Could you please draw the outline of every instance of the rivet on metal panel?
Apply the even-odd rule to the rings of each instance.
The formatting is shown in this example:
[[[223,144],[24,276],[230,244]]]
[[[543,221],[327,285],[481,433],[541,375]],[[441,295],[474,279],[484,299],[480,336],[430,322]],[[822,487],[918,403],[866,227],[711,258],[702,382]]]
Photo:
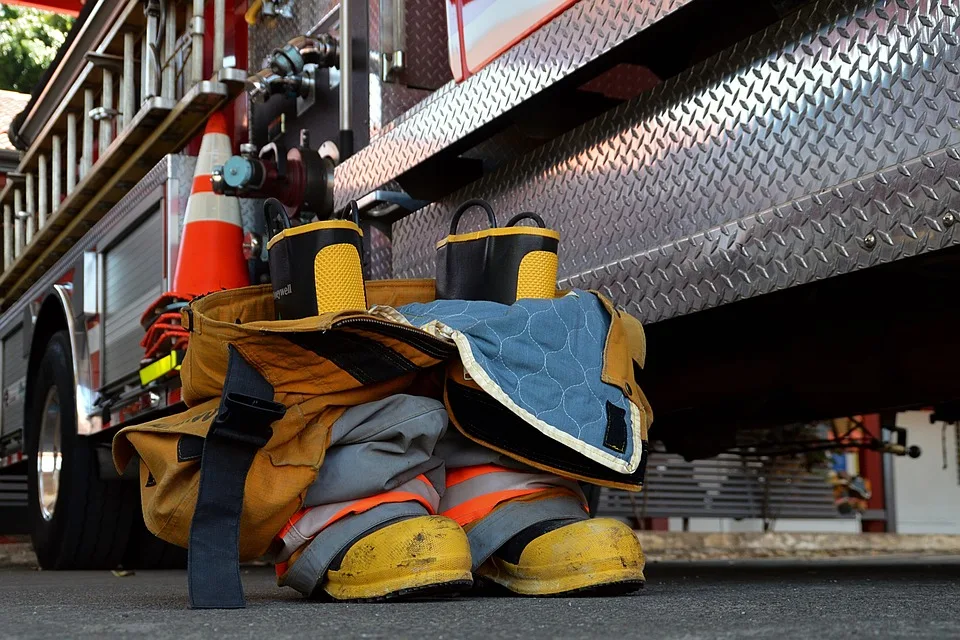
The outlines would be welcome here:
[[[942,215],[942,222],[944,226],[948,228],[953,226],[956,223],[957,219],[956,215],[953,212],[949,211]]]
[[[867,250],[871,250],[876,247],[877,241],[877,236],[872,232],[866,235],[863,239],[863,245]]]

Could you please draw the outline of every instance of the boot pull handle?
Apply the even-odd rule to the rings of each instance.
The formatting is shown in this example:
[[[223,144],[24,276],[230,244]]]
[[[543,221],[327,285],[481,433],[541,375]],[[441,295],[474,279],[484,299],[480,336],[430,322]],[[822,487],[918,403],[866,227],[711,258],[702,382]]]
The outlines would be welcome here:
[[[506,227],[510,227],[514,226],[519,222],[525,219],[533,220],[539,228],[545,228],[545,222],[541,216],[532,212],[524,212],[516,215],[507,222]]]
[[[360,212],[359,207],[356,201],[351,200],[347,206],[342,210],[336,218],[342,220],[346,220],[354,222],[359,228],[360,224]]]
[[[480,199],[472,199],[463,203],[455,212],[451,221],[450,231],[450,235],[456,235],[459,222],[463,214],[472,207],[480,207],[486,212],[490,228],[497,228],[497,221],[494,212],[490,204],[484,200]]]
[[[284,230],[293,227],[286,209],[282,203],[275,198],[267,198],[263,204],[263,212],[268,233],[271,238],[275,236]]]

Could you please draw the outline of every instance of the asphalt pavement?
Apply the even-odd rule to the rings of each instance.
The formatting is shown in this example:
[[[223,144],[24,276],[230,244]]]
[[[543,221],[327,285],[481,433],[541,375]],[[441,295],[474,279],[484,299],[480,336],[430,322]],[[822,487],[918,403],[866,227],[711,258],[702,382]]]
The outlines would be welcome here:
[[[457,598],[381,604],[318,603],[302,599],[293,591],[276,588],[269,568],[244,569],[248,608],[234,611],[190,611],[186,604],[186,580],[183,572],[141,572],[121,578],[110,572],[42,572],[22,567],[0,569],[0,638],[98,638],[125,637],[185,639],[218,637],[267,639],[292,638],[537,638],[783,638],[938,638],[960,637],[960,557],[928,557],[788,561],[766,560],[649,563],[647,587],[636,595],[614,598],[516,598],[473,595]]]

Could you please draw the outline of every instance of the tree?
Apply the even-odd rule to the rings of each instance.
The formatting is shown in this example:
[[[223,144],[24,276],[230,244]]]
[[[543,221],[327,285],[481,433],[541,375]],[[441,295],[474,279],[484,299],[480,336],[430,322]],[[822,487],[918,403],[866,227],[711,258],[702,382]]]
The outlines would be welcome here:
[[[54,13],[34,9],[0,4],[0,88],[25,93],[30,93],[56,55],[58,48],[62,45],[73,22],[73,18]]]

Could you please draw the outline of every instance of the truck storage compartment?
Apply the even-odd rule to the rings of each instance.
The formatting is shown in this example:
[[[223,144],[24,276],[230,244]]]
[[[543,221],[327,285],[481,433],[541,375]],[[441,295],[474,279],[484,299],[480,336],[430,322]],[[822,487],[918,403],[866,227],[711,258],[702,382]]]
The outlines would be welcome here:
[[[161,210],[158,206],[133,231],[107,250],[103,256],[104,317],[103,322],[104,339],[103,366],[103,384],[109,383],[137,371],[143,351],[139,343],[144,333],[140,323],[141,314],[163,292],[163,235]]]
[[[0,371],[0,384],[2,384],[2,413],[0,413],[0,436],[14,432],[22,428],[23,420],[27,365],[27,361],[23,354],[22,340],[23,332],[20,327],[5,336],[2,342],[2,371]]]

